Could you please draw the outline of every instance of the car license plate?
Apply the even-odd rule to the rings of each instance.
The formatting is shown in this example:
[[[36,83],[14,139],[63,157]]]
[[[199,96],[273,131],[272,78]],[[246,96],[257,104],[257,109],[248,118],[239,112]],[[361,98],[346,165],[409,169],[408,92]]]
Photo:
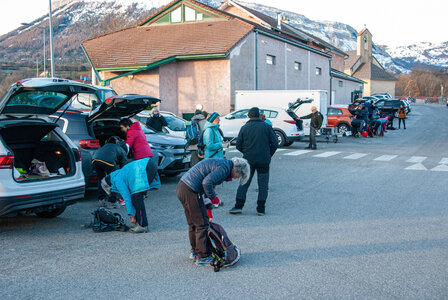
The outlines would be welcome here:
[[[191,155],[186,155],[188,156],[185,156],[182,160],[183,163],[187,163],[191,161]]]

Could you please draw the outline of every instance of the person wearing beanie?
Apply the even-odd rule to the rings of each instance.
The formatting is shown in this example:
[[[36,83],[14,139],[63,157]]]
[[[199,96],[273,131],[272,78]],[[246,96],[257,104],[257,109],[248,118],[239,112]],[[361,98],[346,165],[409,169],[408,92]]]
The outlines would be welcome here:
[[[243,157],[249,162],[251,171],[249,179],[247,183],[238,187],[235,206],[228,212],[231,214],[241,214],[246,200],[246,195],[252,179],[257,170],[258,189],[257,214],[261,216],[265,215],[265,206],[268,195],[269,169],[271,159],[278,147],[278,141],[273,129],[260,118],[260,111],[256,106],[249,110],[248,115],[250,119],[240,130],[237,138],[236,149],[243,153]]]
[[[132,161],[125,165],[124,167],[113,172],[107,176],[101,181],[101,185],[105,192],[110,195],[113,192],[120,193],[124,200],[127,212],[130,218],[131,227],[130,232],[133,233],[144,233],[148,231],[148,223],[146,210],[144,201],[147,193],[150,189],[161,187],[160,179],[158,173],[158,155],[155,151],[154,156]]]
[[[223,144],[223,139],[219,129],[220,116],[217,112],[213,112],[209,117],[204,127],[203,140],[205,145],[205,149],[204,158],[224,158]]]
[[[309,114],[305,116],[300,117],[300,119],[311,119],[310,124],[310,133],[309,146],[305,148],[315,150],[317,149],[316,142],[316,135],[317,133],[320,129],[322,125],[323,121],[323,117],[321,113],[317,110],[316,106],[312,106],[311,109],[311,114]],[[364,106],[363,110],[366,114],[364,118],[366,123],[367,121],[368,123],[368,116],[366,108]]]

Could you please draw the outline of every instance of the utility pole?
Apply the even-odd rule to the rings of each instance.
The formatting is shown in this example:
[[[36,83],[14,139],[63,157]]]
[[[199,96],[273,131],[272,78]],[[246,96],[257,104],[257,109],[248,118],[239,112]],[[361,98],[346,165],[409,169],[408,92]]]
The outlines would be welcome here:
[[[50,52],[51,58],[50,56],[51,62],[51,77],[54,77],[55,69],[54,63],[54,59],[53,40],[53,34],[52,19],[52,15],[51,0],[49,0],[49,25],[50,43]]]

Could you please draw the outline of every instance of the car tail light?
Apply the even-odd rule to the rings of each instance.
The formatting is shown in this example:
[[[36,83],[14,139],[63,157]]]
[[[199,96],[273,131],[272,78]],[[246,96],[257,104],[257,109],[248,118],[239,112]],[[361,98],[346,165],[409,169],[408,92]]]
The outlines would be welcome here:
[[[72,149],[73,153],[74,153],[75,159],[76,162],[81,161],[81,151],[78,149]]]
[[[82,140],[78,143],[80,143],[80,147],[84,149],[99,149],[100,147],[99,140]]]
[[[114,97],[115,96],[113,96],[108,98],[105,100],[106,101],[104,102],[109,104],[111,101],[112,103],[112,101]]]
[[[0,169],[11,169],[13,165],[14,157],[15,156],[7,155],[2,155],[4,156],[0,156]]]
[[[285,120],[283,121],[287,123],[294,124],[295,126],[296,122],[295,120]]]
[[[98,180],[98,176],[92,176],[90,180],[92,182],[96,182]]]

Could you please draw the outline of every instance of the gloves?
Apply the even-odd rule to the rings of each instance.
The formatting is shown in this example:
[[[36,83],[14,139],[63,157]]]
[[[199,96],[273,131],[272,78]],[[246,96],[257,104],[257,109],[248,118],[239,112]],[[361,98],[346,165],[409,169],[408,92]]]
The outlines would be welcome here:
[[[219,198],[216,196],[212,199],[211,200],[212,204],[219,204],[221,202]]]

